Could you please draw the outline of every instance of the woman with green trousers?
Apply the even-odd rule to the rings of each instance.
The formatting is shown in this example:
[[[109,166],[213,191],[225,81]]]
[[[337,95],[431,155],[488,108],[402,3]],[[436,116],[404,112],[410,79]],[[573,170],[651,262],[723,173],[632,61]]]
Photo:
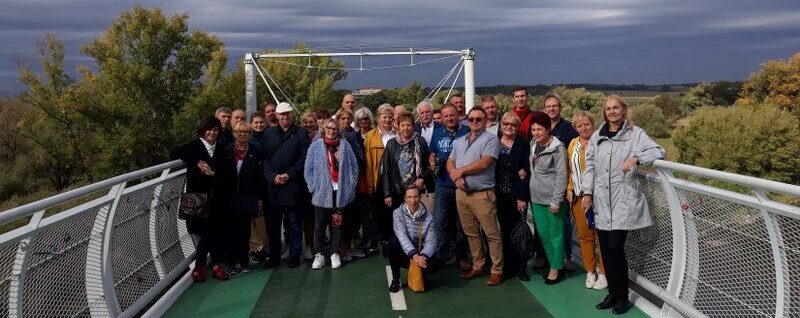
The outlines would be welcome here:
[[[567,170],[566,151],[559,139],[551,136],[551,121],[548,115],[540,111],[532,112],[531,129],[532,140],[530,144],[530,166],[531,176],[530,181],[531,207],[536,229],[539,233],[550,267],[549,272],[544,276],[545,284],[550,285],[556,284],[564,278],[563,270],[564,258],[564,216],[569,213],[567,205],[562,203],[566,188],[568,175]]]

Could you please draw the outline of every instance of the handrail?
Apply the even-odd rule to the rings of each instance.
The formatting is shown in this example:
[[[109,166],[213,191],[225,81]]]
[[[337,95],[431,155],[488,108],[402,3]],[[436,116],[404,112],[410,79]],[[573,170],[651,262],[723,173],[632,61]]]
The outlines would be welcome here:
[[[178,167],[184,163],[180,160],[176,160],[146,168],[113,177],[88,185],[62,193],[37,201],[13,208],[0,213],[0,224],[31,215],[35,212],[45,210],[80,197],[94,193],[111,187],[120,183],[138,179],[145,176],[167,169]]]
[[[662,160],[656,160],[653,164],[656,168],[661,168],[688,173],[696,175],[720,180],[747,186],[759,188],[774,192],[796,196],[800,196],[800,186],[793,185],[770,180],[763,179],[722,171],[673,162]]]

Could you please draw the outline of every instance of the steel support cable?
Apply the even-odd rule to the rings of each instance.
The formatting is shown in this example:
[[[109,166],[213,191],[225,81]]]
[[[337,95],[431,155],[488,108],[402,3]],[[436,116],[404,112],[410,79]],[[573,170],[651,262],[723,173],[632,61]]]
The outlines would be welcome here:
[[[285,91],[266,69],[264,69],[264,72],[267,76],[274,84],[281,94],[293,105],[295,105],[295,102],[292,96]]]
[[[447,102],[453,90],[455,85],[463,71],[464,65],[463,63],[462,63],[460,68],[454,79],[446,97],[444,101]]]
[[[279,91],[287,101],[293,105],[295,105],[293,98],[282,89],[282,88],[266,69],[263,70],[263,73],[262,72],[258,63],[254,63],[257,70],[267,86],[274,99],[276,104],[280,103],[280,102],[275,95],[269,83],[263,74],[266,73],[267,77],[271,80]],[[295,107],[295,112],[300,113]]]
[[[255,68],[264,82],[272,96],[276,104],[280,103],[272,89],[271,86],[265,77],[260,69],[257,59],[254,63]]]
[[[463,61],[462,59],[459,59],[446,75],[437,84],[425,98],[424,100],[430,100],[434,98],[438,93],[446,82],[451,78],[455,71]]]

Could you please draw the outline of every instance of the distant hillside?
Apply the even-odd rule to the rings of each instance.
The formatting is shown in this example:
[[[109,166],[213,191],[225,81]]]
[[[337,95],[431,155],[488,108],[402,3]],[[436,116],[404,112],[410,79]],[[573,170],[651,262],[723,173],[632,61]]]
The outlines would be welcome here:
[[[654,85],[636,84],[601,84],[580,83],[576,84],[558,84],[546,85],[542,84],[534,85],[524,85],[530,95],[542,95],[546,93],[556,86],[563,86],[569,88],[584,88],[591,91],[616,92],[630,92],[639,91],[662,92],[666,93],[673,92],[677,93],[684,92],[697,85],[697,83],[669,84]],[[518,85],[496,85],[492,86],[482,86],[476,87],[476,94],[481,95],[485,95],[489,94],[493,95],[501,93],[510,95],[511,90]]]

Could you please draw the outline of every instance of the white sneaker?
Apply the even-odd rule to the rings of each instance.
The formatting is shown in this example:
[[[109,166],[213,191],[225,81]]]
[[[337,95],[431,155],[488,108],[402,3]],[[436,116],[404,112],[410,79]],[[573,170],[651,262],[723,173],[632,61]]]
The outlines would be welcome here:
[[[321,269],[325,264],[325,258],[322,253],[318,253],[314,256],[314,260],[312,264],[312,269],[317,270],[317,269]]]
[[[605,275],[599,273],[597,279],[592,288],[596,290],[604,290],[608,287],[608,283]]]
[[[315,257],[310,248],[306,246],[303,251],[303,258],[306,260],[310,260],[315,258]]]
[[[585,284],[586,288],[591,289],[595,286],[596,280],[596,273],[592,272],[593,273],[587,273]]]
[[[334,252],[331,256],[331,267],[334,269],[340,268],[341,266],[341,261],[340,256],[338,253]]]

